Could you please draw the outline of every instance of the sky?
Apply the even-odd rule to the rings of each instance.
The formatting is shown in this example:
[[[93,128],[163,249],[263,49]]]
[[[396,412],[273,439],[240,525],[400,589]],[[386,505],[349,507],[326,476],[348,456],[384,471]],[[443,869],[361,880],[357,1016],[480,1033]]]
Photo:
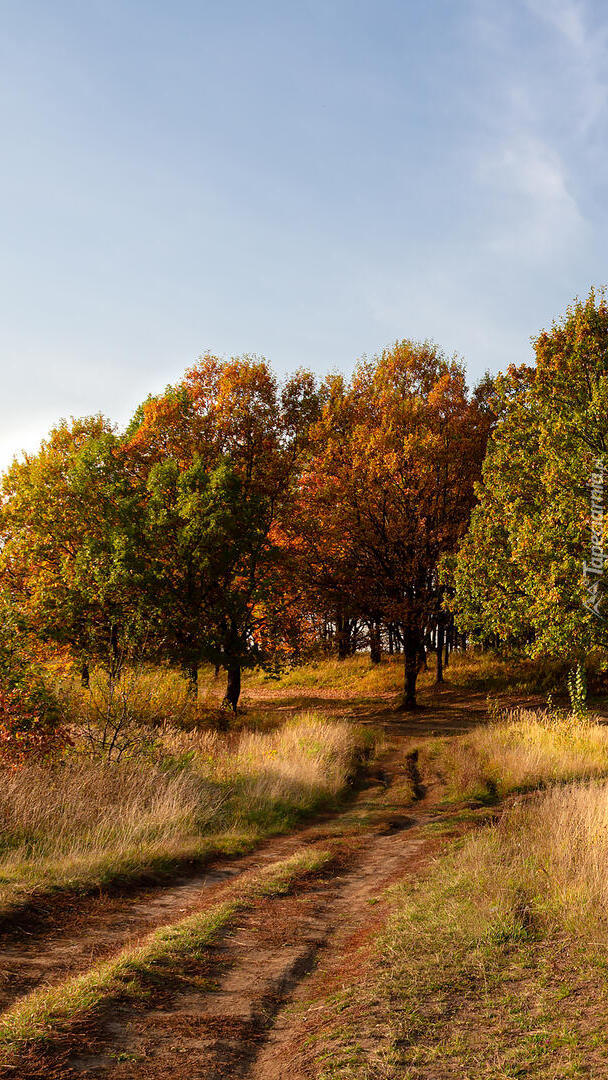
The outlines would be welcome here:
[[[608,283],[606,192],[608,177],[608,8],[597,0],[258,0],[0,0],[0,121],[3,145],[0,172],[0,469],[21,449],[33,450],[58,418],[102,412],[122,425],[142,399],[178,378],[200,353],[264,355],[281,375],[302,365],[318,371],[351,370],[355,360],[403,337],[432,340],[465,360],[470,379],[531,359],[530,339],[593,285]]]

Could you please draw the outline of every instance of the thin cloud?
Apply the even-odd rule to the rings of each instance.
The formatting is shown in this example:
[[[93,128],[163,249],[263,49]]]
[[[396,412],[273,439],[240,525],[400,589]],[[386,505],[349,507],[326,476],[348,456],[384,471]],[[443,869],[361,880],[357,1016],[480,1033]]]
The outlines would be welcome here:
[[[596,124],[605,111],[608,100],[608,84],[605,77],[608,59],[606,26],[592,26],[587,5],[577,0],[552,0],[551,4],[543,0],[524,0],[530,13],[557,33],[568,53],[570,63],[575,75],[573,82],[574,92],[579,105],[581,133],[585,134]]]
[[[542,261],[569,250],[584,240],[586,232],[585,221],[574,196],[569,189],[566,169],[558,153],[540,138],[524,132],[509,138],[493,153],[487,156],[480,164],[480,179],[492,187],[496,202],[496,220],[487,237],[488,246],[496,252]]]
[[[603,72],[606,59],[604,34],[593,32],[586,6],[577,0],[523,0],[516,19],[514,10],[498,3],[472,5],[473,28],[485,58],[485,79],[489,94],[484,119],[489,136],[477,148],[474,169],[484,210],[485,249],[496,255],[546,267],[555,260],[562,263],[584,255],[591,235],[581,199],[586,189],[580,167],[592,142],[591,130],[605,109],[607,93]],[[537,61],[532,66],[522,36],[526,23]],[[494,115],[500,116],[500,125],[494,123]]]

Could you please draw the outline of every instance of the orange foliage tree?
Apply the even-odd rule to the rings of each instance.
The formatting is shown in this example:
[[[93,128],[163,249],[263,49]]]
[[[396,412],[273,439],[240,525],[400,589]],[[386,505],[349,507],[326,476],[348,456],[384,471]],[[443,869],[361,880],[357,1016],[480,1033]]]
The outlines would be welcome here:
[[[300,566],[314,594],[323,596],[331,609],[354,612],[368,621],[380,620],[399,627],[404,646],[405,670],[404,708],[416,705],[416,682],[425,631],[441,609],[441,587],[437,578],[440,557],[454,550],[465,531],[474,499],[474,485],[480,474],[489,426],[484,390],[469,395],[461,363],[446,359],[436,346],[402,341],[373,360],[360,362],[349,384],[341,378],[331,378],[326,384],[322,414],[312,431],[312,453],[300,479],[298,510],[294,516],[293,541],[298,549]]]
[[[124,435],[100,416],[58,424],[37,453],[14,463],[3,479],[0,507],[0,588],[9,606],[43,650],[50,642],[79,661],[86,684],[89,659],[106,663],[111,679],[119,670],[126,648],[182,666],[195,692],[200,662],[207,660],[227,671],[226,704],[236,711],[243,667],[259,665],[270,671],[302,656],[318,633],[319,615],[333,619],[344,653],[349,629],[357,619],[367,623],[376,652],[381,625],[398,627],[404,647],[406,671],[405,706],[413,707],[419,658],[425,630],[440,617],[442,595],[437,570],[440,557],[453,551],[466,528],[489,427],[484,390],[468,393],[462,366],[431,345],[402,341],[373,360],[360,363],[350,381],[332,375],[319,392],[312,374],[301,370],[281,384],[263,359],[247,356],[225,360],[205,355],[176,385],[141,405]],[[0,738],[4,716],[20,712],[9,683],[0,704]],[[24,731],[36,709],[23,705]]]

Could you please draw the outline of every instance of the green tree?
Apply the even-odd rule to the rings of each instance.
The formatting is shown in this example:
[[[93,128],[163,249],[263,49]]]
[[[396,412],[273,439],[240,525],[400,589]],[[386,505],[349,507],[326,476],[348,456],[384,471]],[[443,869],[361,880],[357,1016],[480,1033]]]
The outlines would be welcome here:
[[[479,503],[458,556],[453,579],[455,591],[453,607],[459,626],[481,639],[492,633],[524,643],[532,656],[546,655],[573,662],[584,657],[591,646],[608,644],[605,619],[600,616],[607,586],[602,573],[585,573],[591,561],[592,519],[591,478],[602,473],[608,434],[608,309],[603,295],[592,291],[586,301],[576,301],[550,329],[541,333],[535,341],[536,367],[513,368],[497,381],[496,405],[498,420],[489,447],[478,492]],[[590,609],[590,587],[595,585],[596,612]],[[602,520],[598,523],[601,545],[605,534]]]
[[[149,569],[149,606],[157,612],[158,637],[162,648],[188,672],[192,689],[196,688],[198,665],[206,659],[227,670],[226,703],[235,711],[239,700],[242,667],[255,665],[272,666],[288,645],[294,629],[293,606],[285,603],[292,595],[287,576],[289,553],[280,526],[288,511],[310,422],[317,412],[317,396],[313,378],[300,372],[281,387],[263,359],[247,357],[223,361],[209,355],[188,371],[179,385],[144,404],[128,432],[129,448],[134,470],[145,484],[146,553]]]
[[[52,430],[37,452],[14,462],[3,479],[0,513],[0,580],[15,612],[39,639],[68,647],[81,664],[85,683],[90,659],[101,659],[114,669],[119,662],[122,638],[136,616],[139,576],[138,554],[140,547],[138,500],[118,436],[109,422],[98,416],[62,423]]]

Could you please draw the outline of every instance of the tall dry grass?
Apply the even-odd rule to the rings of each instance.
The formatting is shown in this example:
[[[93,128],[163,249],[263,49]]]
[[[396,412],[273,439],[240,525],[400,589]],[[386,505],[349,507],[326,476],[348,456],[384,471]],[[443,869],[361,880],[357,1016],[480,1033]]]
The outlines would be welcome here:
[[[108,751],[115,757],[145,739],[150,730],[168,724],[185,730],[217,727],[219,710],[225,693],[226,675],[222,671],[216,676],[211,666],[202,664],[199,673],[197,698],[190,696],[185,679],[175,670],[159,666],[140,664],[125,665],[120,677],[110,690],[107,673],[102,669],[91,670],[90,690],[84,689],[75,673],[48,676],[49,688],[58,700],[65,724],[93,749]],[[237,716],[228,718],[231,730],[255,727],[267,731],[282,724],[287,716],[318,709],[337,716],[350,714],[353,705],[385,695],[400,694],[403,682],[403,664],[399,658],[388,658],[380,665],[371,665],[368,655],[360,655],[340,661],[331,658],[305,664],[276,676],[257,670],[243,672],[242,693]]]
[[[66,724],[77,729],[83,739],[88,740],[92,747],[101,745],[104,726],[108,729],[107,739],[118,726],[120,733],[120,742],[128,744],[131,735],[140,738],[145,729],[153,729],[166,724],[179,727],[192,727],[208,719],[209,712],[220,704],[223,684],[220,678],[214,679],[209,667],[202,668],[198,698],[189,694],[186,681],[178,671],[170,668],[144,664],[130,665],[124,664],[119,677],[110,682],[106,670],[100,667],[91,669],[89,689],[83,687],[78,676],[73,673],[48,676],[49,688],[58,701]]]
[[[589,780],[523,796],[506,811],[499,823],[471,833],[434,861],[418,879],[411,876],[392,890],[393,913],[377,942],[377,963],[365,982],[353,989],[336,1018],[344,1052],[332,1057],[332,1078],[400,1080],[404,1077],[566,1077],[604,1075],[606,1062],[605,1011],[608,1001],[604,959],[608,945],[608,781]]]
[[[504,810],[498,822],[469,835],[451,854],[438,860],[429,876],[412,890],[404,889],[406,901],[398,918],[419,925],[429,941],[452,940],[454,947],[527,937],[531,932],[568,928],[569,932],[597,934],[608,941],[608,926],[605,915],[608,905],[608,726],[546,711],[516,710],[461,737],[436,743],[429,752],[431,759],[447,779],[449,793],[457,798],[519,791],[523,794]]]
[[[512,919],[514,891],[529,904],[531,926],[535,921],[548,927],[557,926],[577,935],[589,933],[607,938],[606,912],[608,908],[608,781],[593,780],[553,789],[519,802],[508,812],[495,830],[477,839],[478,851],[473,844],[467,857],[471,866],[482,863],[486,873],[493,866],[501,866],[505,872],[500,893],[501,903]]]
[[[549,711],[518,709],[507,712],[501,719],[476,728],[457,739],[436,741],[423,748],[424,759],[438,771],[446,783],[448,797],[487,800],[515,791],[522,791],[554,783],[608,775],[608,726],[594,722],[583,722],[573,717]]]
[[[211,783],[230,793],[229,813],[232,821],[240,824],[267,819],[268,815],[304,812],[335,797],[354,773],[361,758],[371,747],[371,736],[355,726],[326,720],[316,714],[304,714],[294,721],[287,721],[283,727],[269,732],[241,732],[231,739],[214,731],[182,731],[168,729],[161,738],[161,745],[171,754],[188,758],[199,773]]]
[[[453,947],[481,947],[565,932],[599,944],[608,942],[606,914],[608,903],[608,781],[598,780],[561,786],[523,797],[506,811],[496,825],[487,826],[467,838],[434,864],[433,869],[418,885],[397,890],[398,910],[390,930],[392,946],[400,950],[407,940],[414,965],[416,949],[428,955],[451,941]]]
[[[165,727],[154,747],[154,760],[131,757],[115,762],[74,754],[55,766],[32,766],[3,773],[0,789],[0,908],[5,908],[38,889],[71,886],[80,887],[170,867],[177,860],[199,857],[208,851],[244,848],[260,836],[292,827],[304,814],[332,803],[347,784],[370,743],[370,736],[350,725],[330,722],[315,716],[303,716],[275,732],[226,735],[209,732],[187,732]]]
[[[269,677],[260,671],[252,672],[247,679],[246,686],[251,688],[270,685],[278,689],[306,690],[311,689],[318,691],[337,689],[341,692],[354,697],[362,693],[375,693],[390,689],[398,690],[403,685],[403,659],[397,656],[391,657],[385,656],[380,664],[372,665],[368,654],[359,654],[340,660],[334,657],[320,659],[294,668],[277,677]]]

